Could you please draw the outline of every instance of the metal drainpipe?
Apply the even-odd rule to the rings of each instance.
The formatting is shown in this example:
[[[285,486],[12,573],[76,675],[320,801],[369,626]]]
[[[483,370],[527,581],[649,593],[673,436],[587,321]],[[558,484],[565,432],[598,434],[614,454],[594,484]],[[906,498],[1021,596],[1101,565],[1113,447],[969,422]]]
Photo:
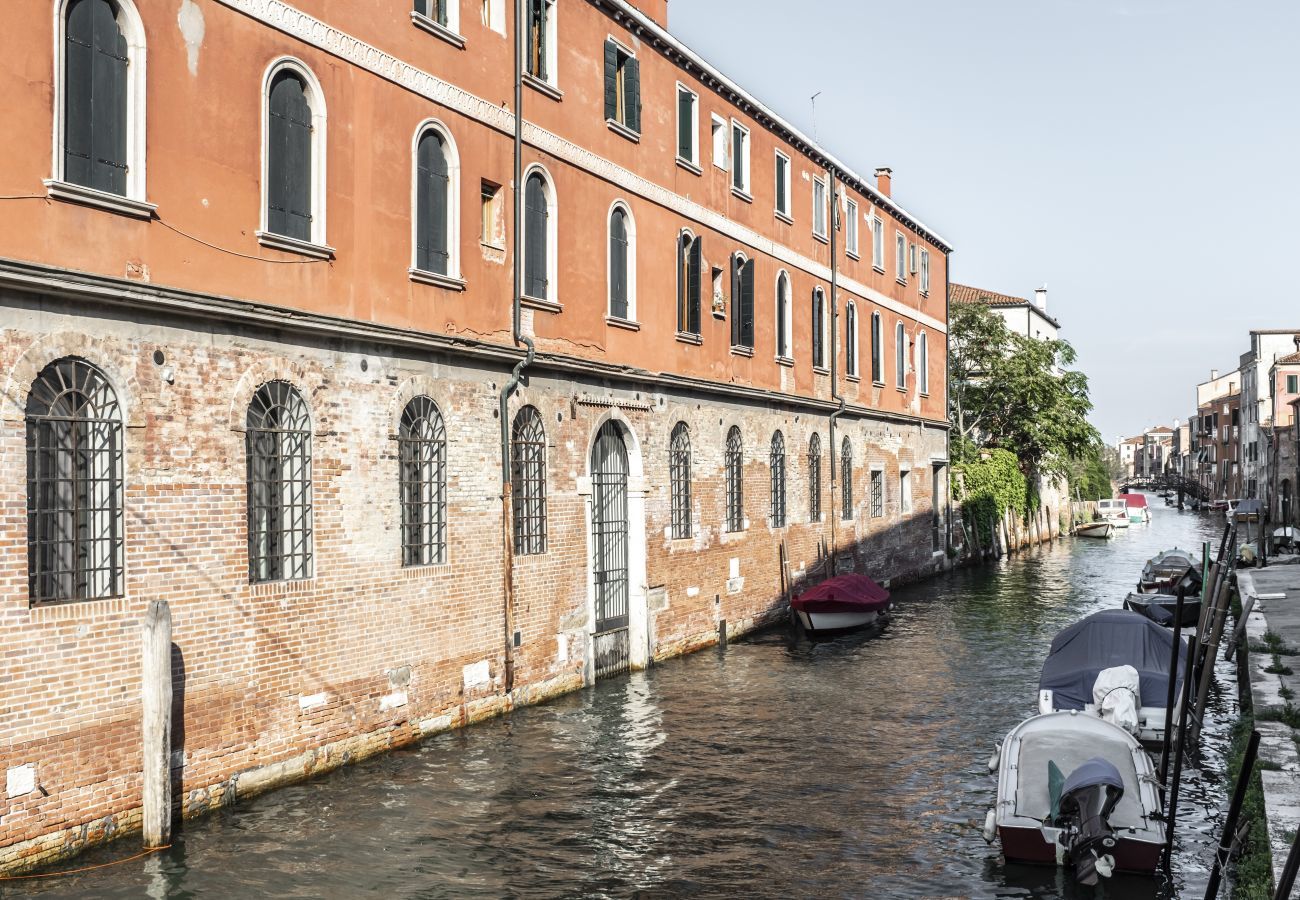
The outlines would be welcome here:
[[[522,180],[523,66],[525,33],[524,0],[516,0],[514,7],[515,44],[514,53],[514,101],[513,170],[512,254],[513,262],[512,333],[513,343],[526,347],[526,354],[514,367],[510,377],[500,391],[499,405],[501,476],[503,485],[501,497],[502,525],[504,654],[505,665],[504,682],[506,694],[513,690],[514,681],[513,564],[510,446],[508,402],[521,381],[523,370],[534,360],[535,350],[533,341],[521,333],[523,184]]]
[[[830,553],[831,557],[830,575],[836,574],[835,558],[837,554],[836,523],[838,513],[836,507],[836,481],[837,475],[836,452],[836,421],[846,411],[846,401],[838,390],[837,347],[839,331],[838,324],[836,234],[839,220],[839,208],[836,193],[836,173],[832,166],[827,167],[832,221],[829,230],[830,266],[830,287],[831,349],[830,368],[832,400],[839,400],[839,408],[829,414],[830,511],[831,539]]]

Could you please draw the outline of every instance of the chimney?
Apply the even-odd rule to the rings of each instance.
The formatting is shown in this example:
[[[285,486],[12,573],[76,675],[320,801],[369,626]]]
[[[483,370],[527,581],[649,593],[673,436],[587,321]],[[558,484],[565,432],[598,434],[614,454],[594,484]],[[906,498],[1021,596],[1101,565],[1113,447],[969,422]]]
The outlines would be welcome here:
[[[1211,380],[1216,380],[1219,376],[1219,371],[1217,368],[1211,370]]]
[[[1035,297],[1034,301],[1035,305],[1041,312],[1046,313],[1047,309],[1047,299],[1048,293],[1047,284],[1044,284],[1043,286],[1035,290]]]
[[[1296,334],[1298,335],[1294,335],[1293,340],[1296,347],[1297,352],[1300,352],[1300,334]]]
[[[877,191],[883,196],[887,198],[891,198],[892,168],[886,167],[880,167],[875,170],[875,174],[877,182]]]
[[[628,0],[629,4],[661,27],[667,29],[668,21],[668,0]]]

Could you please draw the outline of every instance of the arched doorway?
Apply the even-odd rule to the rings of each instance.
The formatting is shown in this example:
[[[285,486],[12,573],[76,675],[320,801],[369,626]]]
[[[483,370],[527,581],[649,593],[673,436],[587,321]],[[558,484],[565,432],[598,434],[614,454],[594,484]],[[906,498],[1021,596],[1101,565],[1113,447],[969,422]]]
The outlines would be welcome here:
[[[618,424],[610,419],[601,426],[593,443],[590,462],[591,478],[591,557],[594,610],[594,634],[593,647],[594,677],[599,678],[627,671],[630,666],[629,518],[628,513],[629,462],[627,448]]]

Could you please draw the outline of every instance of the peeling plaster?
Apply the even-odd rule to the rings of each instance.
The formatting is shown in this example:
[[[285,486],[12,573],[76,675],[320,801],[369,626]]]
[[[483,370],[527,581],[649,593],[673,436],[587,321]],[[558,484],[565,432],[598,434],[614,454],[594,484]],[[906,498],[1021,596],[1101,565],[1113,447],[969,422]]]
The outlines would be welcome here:
[[[201,8],[192,0],[182,0],[177,18],[177,22],[186,46],[187,54],[187,65],[191,76],[197,76],[199,57],[205,34],[205,22]]]

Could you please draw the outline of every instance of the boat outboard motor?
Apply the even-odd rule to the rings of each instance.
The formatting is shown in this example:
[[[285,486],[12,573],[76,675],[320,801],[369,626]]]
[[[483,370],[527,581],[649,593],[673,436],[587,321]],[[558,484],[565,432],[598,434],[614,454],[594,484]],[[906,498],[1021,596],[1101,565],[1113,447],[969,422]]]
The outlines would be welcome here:
[[[1117,768],[1104,758],[1094,757],[1081,765],[1068,776],[1061,792],[1059,811],[1054,823],[1061,831],[1058,839],[1074,866],[1077,880],[1083,885],[1096,885],[1100,877],[1108,877],[1113,873],[1115,865],[1113,850],[1117,842],[1108,819],[1124,793],[1123,780]]]

